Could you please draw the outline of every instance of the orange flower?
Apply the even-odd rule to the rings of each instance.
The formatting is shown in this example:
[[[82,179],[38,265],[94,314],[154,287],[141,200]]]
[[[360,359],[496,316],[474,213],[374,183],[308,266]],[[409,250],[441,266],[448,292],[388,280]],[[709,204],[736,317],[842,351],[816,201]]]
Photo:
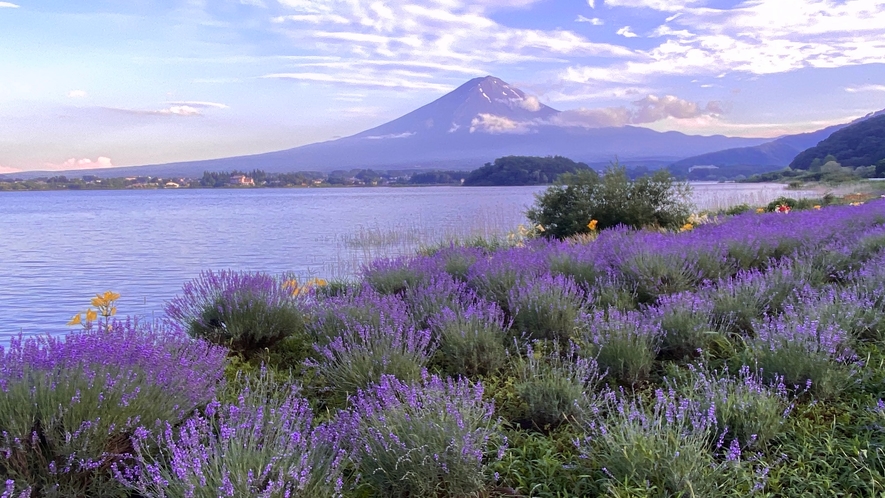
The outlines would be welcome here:
[[[595,231],[597,227],[598,223],[598,220],[592,219],[591,219],[587,226],[591,231]]]

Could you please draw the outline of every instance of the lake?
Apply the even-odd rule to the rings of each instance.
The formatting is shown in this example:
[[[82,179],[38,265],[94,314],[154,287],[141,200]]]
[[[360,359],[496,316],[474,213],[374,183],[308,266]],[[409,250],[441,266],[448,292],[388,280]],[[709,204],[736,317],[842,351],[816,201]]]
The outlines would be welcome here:
[[[77,312],[85,310],[94,294],[110,290],[121,293],[118,308],[120,315],[159,316],[164,302],[179,292],[183,283],[205,270],[235,269],[274,273],[293,272],[304,278],[315,276],[329,278],[353,276],[361,264],[375,257],[410,253],[423,244],[478,235],[503,235],[525,222],[524,211],[544,187],[422,187],[414,188],[240,189],[10,192],[0,194],[0,343],[17,334],[62,334],[71,329],[64,324]],[[702,184],[694,184],[694,197],[700,209],[716,209],[739,203],[762,204],[784,194],[782,185],[770,184]],[[793,197],[811,194],[790,192]]]

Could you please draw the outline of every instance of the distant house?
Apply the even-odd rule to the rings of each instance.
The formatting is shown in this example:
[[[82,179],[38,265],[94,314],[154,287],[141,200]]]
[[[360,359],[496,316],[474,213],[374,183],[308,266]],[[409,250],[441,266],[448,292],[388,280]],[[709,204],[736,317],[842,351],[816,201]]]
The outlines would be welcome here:
[[[164,184],[165,189],[166,188],[179,188],[180,186],[180,184],[170,181]]]
[[[229,184],[233,185],[246,186],[255,186],[253,178],[243,175],[232,175],[229,180]]]

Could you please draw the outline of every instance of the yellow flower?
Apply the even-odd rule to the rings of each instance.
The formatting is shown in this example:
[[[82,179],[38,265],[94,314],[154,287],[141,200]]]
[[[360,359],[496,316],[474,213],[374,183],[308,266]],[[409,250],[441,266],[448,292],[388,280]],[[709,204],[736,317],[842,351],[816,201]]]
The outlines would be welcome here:
[[[112,316],[116,315],[117,309],[116,307],[111,307],[110,312],[110,316]]]
[[[815,205],[814,204],[813,209],[817,210],[821,210],[821,205]]]
[[[765,209],[761,207],[760,207],[756,209],[756,213],[764,213],[765,211]]]
[[[90,309],[89,308],[86,312],[86,320],[87,322],[91,322],[96,320],[98,315],[97,311]]]
[[[536,227],[539,232],[544,232],[545,230],[545,229],[542,224],[538,224],[537,227]]]
[[[66,325],[70,326],[82,324],[82,318],[81,313],[77,313],[77,314],[72,317],[72,318]]]
[[[692,230],[694,226],[690,223],[687,223],[681,227],[680,230],[681,232],[688,231]]]
[[[598,220],[592,219],[591,219],[587,226],[591,231],[595,231],[597,227],[598,223]]]

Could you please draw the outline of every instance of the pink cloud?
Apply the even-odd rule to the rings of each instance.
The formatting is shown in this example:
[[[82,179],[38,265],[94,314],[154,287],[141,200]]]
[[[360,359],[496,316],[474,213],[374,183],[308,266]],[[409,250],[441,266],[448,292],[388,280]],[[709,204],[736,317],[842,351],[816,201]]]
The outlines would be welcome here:
[[[20,172],[20,170],[13,168],[0,165],[0,174],[7,174]]]

